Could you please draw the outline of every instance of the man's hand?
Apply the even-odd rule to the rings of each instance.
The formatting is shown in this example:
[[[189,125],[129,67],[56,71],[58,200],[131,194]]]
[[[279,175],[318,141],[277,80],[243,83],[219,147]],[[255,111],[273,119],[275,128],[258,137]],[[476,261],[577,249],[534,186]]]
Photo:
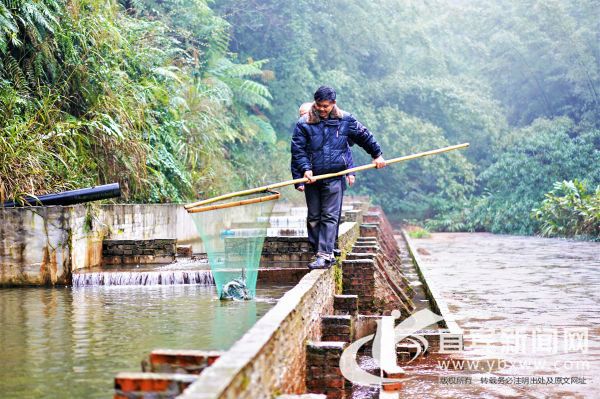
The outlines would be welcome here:
[[[352,187],[354,185],[355,181],[355,175],[346,175],[346,180],[349,187]]]
[[[304,184],[300,184],[300,186],[299,184],[297,188],[296,186],[296,190],[300,192],[304,192],[305,188]]]
[[[375,164],[377,169],[378,169],[382,168],[386,166],[386,162],[382,156],[380,156],[378,157],[371,162],[374,164]]]
[[[309,170],[304,173],[304,178],[307,178],[309,181],[306,183],[309,184],[314,183],[316,180],[313,179],[313,174],[312,170]]]

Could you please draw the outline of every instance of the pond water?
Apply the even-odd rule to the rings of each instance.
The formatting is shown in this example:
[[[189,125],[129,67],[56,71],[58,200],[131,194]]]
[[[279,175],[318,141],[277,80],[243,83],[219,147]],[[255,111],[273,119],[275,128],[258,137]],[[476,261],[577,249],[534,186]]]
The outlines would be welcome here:
[[[258,286],[256,300],[239,302],[217,300],[215,286],[189,285],[169,286],[120,286],[69,288],[25,288],[0,290],[0,398],[107,398],[113,396],[113,377],[119,371],[141,371],[140,362],[151,350],[160,348],[179,349],[227,349],[238,339],[289,290],[290,286]]]
[[[406,383],[401,395],[406,397],[455,398],[598,398],[600,390],[600,243],[476,233],[438,233],[427,239],[414,240],[423,262],[431,270],[430,281],[438,287],[450,310],[465,333],[465,351],[459,355],[447,356],[432,355],[406,370],[419,377]]]

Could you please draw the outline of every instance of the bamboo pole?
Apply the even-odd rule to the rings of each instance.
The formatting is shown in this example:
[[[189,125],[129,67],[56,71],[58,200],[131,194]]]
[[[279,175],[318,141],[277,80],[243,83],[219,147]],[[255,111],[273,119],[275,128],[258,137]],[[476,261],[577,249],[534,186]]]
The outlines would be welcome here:
[[[196,213],[208,211],[212,210],[223,209],[238,206],[245,205],[273,200],[280,198],[280,192],[275,192],[274,194],[262,197],[255,198],[244,200],[228,203],[215,205],[211,205],[196,207],[188,209],[188,213]]]
[[[285,186],[290,185],[309,182],[308,178],[300,178],[298,179],[290,180],[255,188],[227,194],[212,198],[188,204],[184,206],[188,211],[193,208],[215,202],[239,196],[248,195],[268,191]],[[470,143],[464,143],[455,145],[395,158],[385,161],[387,165],[419,158],[451,151],[468,147]],[[316,181],[333,177],[342,176],[351,173],[376,168],[375,164],[372,163],[337,172],[315,176],[312,179]]]

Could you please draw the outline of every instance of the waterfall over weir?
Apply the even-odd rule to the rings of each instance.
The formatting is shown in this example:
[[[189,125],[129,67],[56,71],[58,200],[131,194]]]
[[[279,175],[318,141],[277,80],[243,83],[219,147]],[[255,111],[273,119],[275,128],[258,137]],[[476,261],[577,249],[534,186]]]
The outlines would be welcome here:
[[[193,270],[179,271],[165,270],[163,271],[129,271],[74,273],[72,280],[72,287],[97,286],[136,285],[177,285],[186,284],[209,285],[214,285],[214,279],[210,270]]]

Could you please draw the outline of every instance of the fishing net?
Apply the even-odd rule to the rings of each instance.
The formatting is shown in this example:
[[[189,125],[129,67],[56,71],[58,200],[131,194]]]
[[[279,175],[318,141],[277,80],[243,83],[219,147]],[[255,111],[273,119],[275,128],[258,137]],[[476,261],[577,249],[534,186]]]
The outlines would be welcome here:
[[[255,298],[256,292],[256,284],[263,245],[275,201],[279,197],[278,193],[269,192],[259,194],[247,195],[240,199],[214,202],[206,206],[188,209],[193,219],[206,251],[218,294],[221,299],[232,299],[239,300]]]

